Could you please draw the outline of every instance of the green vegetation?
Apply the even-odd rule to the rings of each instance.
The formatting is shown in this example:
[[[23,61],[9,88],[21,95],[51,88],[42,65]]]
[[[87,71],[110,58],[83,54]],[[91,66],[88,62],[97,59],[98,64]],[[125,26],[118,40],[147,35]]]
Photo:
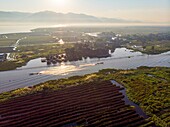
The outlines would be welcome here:
[[[14,44],[15,44],[16,40],[14,39],[0,39],[0,46],[10,46]]]
[[[18,39],[20,39],[26,36],[26,33],[19,33],[15,34],[16,33],[12,34],[1,34],[0,37],[0,47],[3,46],[7,47],[10,46],[14,45]]]
[[[14,34],[2,34],[0,35],[0,53],[11,53],[10,55],[12,59],[8,61],[0,62],[0,71],[13,70],[13,69],[16,69],[17,67],[21,67],[21,66],[26,65],[27,62],[29,61],[36,58],[39,58],[39,57],[47,57],[48,55],[64,53],[65,49],[72,47],[72,44],[64,44],[64,45],[61,45],[58,43],[59,39],[57,37],[60,36],[62,38],[68,38],[68,37],[65,37],[66,35],[65,34],[67,33],[68,35],[67,36],[71,36],[70,34],[75,34],[71,32],[71,33],[67,33],[63,33],[62,34],[59,32],[59,35],[57,34],[58,36],[55,35],[52,35],[52,33],[48,33],[43,31],[40,32],[31,32],[31,33],[14,33]],[[14,46],[18,39],[19,41],[17,45],[17,49],[15,51],[13,51],[13,48],[9,46]],[[76,38],[73,36],[73,38]]]
[[[49,44],[47,45],[42,45],[26,46],[21,46],[17,48],[18,51],[16,55],[17,56],[20,58],[21,57],[24,55],[28,57],[28,58],[31,57],[37,58],[38,57],[45,57],[51,54],[59,54],[64,52],[66,48],[72,47],[74,45],[70,44],[66,44],[62,45],[58,44],[53,44],[49,45]]]
[[[45,57],[49,55],[50,54],[58,54],[63,53],[66,48],[72,47],[72,44],[66,44],[62,45],[58,44],[53,44],[49,45],[42,45],[26,46],[20,46],[16,49],[19,51],[12,53],[11,52],[11,56],[15,59],[14,60],[2,62],[0,62],[0,71],[12,70],[17,68],[18,67],[22,67],[20,66],[26,65],[26,63],[33,59],[41,57]]]
[[[29,45],[27,46],[34,45],[38,45],[47,44],[58,43],[59,39],[57,37],[57,39],[52,37],[51,35],[29,35],[31,36],[26,36],[25,38],[20,41],[20,45]]]
[[[93,57],[100,56],[109,56],[109,54],[103,53],[99,55],[100,50],[95,52],[85,51],[81,47],[74,45],[73,43],[67,43],[63,45],[59,45],[58,42],[61,38],[67,42],[81,42],[81,44],[86,44],[88,48],[93,49],[97,49],[104,48],[103,52],[108,50],[109,48],[113,53],[116,48],[121,47],[125,47],[135,50],[133,51],[138,51],[149,54],[158,54],[163,52],[170,51],[170,33],[164,33],[146,34],[142,34],[144,29],[146,30],[146,28],[115,28],[115,30],[112,28],[102,29],[104,28],[98,28],[66,27],[61,28],[44,28],[36,29],[29,33],[0,34],[0,51],[6,53],[11,53],[11,55],[14,60],[2,62],[0,64],[0,71],[12,70],[25,65],[29,61],[36,58],[43,57],[50,55],[56,54],[63,53],[65,49],[74,49],[80,50],[78,54],[75,52],[77,58],[70,58],[73,60],[81,59],[83,54],[87,55],[87,53],[92,54]],[[132,34],[127,32],[126,34],[119,31],[125,31],[128,29],[134,31],[141,30],[140,34]],[[84,34],[90,32],[98,32],[102,31],[98,37],[92,36]],[[13,51],[13,48],[9,46],[14,46],[17,40],[19,41],[17,45],[17,50]],[[72,57],[74,53],[72,50],[67,50],[69,55]],[[123,36],[117,36],[116,32],[117,33],[121,33]],[[158,30],[158,28],[152,28],[153,29]],[[147,28],[147,30],[151,29],[151,28]],[[107,32],[111,30],[113,32]],[[115,38],[116,39],[112,39],[112,37]]]
[[[63,79],[48,81],[44,83],[39,84],[33,87],[27,87],[0,94],[0,101],[8,100],[8,99],[29,94],[34,94],[38,92],[48,91],[52,91],[61,89],[77,85],[83,85],[84,83],[91,82],[95,82],[93,83],[103,80],[115,80],[123,85],[126,89],[127,94],[130,100],[131,100],[137,104],[151,117],[147,120],[149,120],[157,125],[162,127],[166,127],[170,126],[170,72],[170,68],[160,67],[151,68],[149,67],[140,67],[137,69],[126,70],[106,69],[102,70],[97,73],[90,74],[82,76],[77,76],[71,77],[67,79]]]
[[[15,34],[8,34],[0,35],[0,47],[3,46],[7,46],[5,47],[11,46],[15,44],[17,40],[22,39],[19,41],[19,45],[24,46],[36,45],[49,44],[58,43],[59,39],[49,34],[31,33],[19,33]]]
[[[124,37],[130,42],[132,43],[128,43],[127,42],[126,47],[132,49],[136,51],[138,51],[149,54],[159,54],[165,52],[170,51],[170,33],[160,33],[158,34],[139,35],[130,35]]]
[[[170,31],[169,28],[170,27],[161,27],[157,26],[159,27],[154,26],[156,27],[150,26],[146,27],[138,26],[125,27],[121,26],[123,27],[112,26],[106,25],[105,27],[101,26],[93,26],[87,27],[89,26],[84,27],[80,26],[80,27],[75,26],[77,27],[70,26],[72,27],[67,26],[69,27],[50,28],[39,28],[32,30],[35,32],[43,32],[45,31],[51,33],[51,32],[62,31],[66,31],[83,32],[87,33],[100,32],[110,32],[119,33],[123,35],[131,34],[129,35],[138,34],[142,34],[146,35],[152,33],[156,34],[159,33],[165,33]]]
[[[133,42],[129,45],[126,47],[135,51],[139,51],[143,53],[150,54],[159,54],[165,52],[170,51],[170,41],[156,41],[154,42],[148,42],[146,45],[146,46],[141,47],[143,46],[133,47],[133,45],[134,45],[138,44],[136,43],[141,44],[141,42]]]
[[[15,62],[11,61],[3,61],[5,62],[0,62],[0,71],[12,70],[17,68],[17,64]],[[21,64],[21,66],[22,66],[22,65]]]

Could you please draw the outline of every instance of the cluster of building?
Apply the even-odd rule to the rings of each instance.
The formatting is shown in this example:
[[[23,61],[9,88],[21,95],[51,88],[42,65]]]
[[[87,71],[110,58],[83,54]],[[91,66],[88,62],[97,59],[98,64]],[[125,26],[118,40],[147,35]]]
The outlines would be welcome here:
[[[66,54],[58,54],[60,55],[56,54],[54,55],[50,55],[44,59],[41,59],[41,62],[47,62],[47,65],[61,63],[62,62],[66,62],[67,60],[66,56],[67,58]]]

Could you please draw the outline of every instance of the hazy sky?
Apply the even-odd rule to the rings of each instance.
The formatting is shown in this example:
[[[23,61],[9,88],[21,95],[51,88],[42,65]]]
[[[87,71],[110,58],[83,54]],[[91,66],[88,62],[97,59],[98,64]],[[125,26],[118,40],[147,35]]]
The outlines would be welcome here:
[[[120,18],[122,19],[139,20],[151,22],[153,21],[156,22],[170,22],[170,0],[0,0],[0,11],[18,11],[31,12],[35,12],[47,10],[52,11],[65,13],[69,12],[78,13],[83,13],[95,16],[101,17]]]

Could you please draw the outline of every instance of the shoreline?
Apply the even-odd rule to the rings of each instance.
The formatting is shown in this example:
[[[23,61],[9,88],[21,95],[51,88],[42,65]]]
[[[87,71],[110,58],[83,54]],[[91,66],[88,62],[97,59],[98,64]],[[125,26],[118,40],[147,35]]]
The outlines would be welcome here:
[[[31,62],[29,61],[36,59],[41,58],[44,56],[40,57],[42,56],[38,56],[34,58],[32,58],[25,60],[25,62],[18,64],[15,65],[12,61],[6,61],[6,64],[10,63],[8,64],[13,63],[10,65],[14,65],[16,66],[11,69],[3,69],[5,68],[4,66],[2,70],[0,67],[0,72],[10,71],[14,70],[13,71],[17,70],[17,68],[21,68],[26,65],[29,63],[27,62]],[[158,55],[169,52],[170,50],[164,51],[166,52],[161,52],[152,54],[148,54],[145,52],[139,51],[141,50],[136,50],[132,48],[124,47],[121,48],[126,48],[132,50],[134,51],[132,52],[139,52],[143,54],[141,55],[146,55],[144,54],[155,56],[153,55]],[[132,56],[128,56],[126,57],[119,57],[122,58],[129,58]],[[114,59],[118,59],[120,58],[116,58]],[[103,58],[105,58],[104,56]],[[48,68],[48,65],[47,66]]]

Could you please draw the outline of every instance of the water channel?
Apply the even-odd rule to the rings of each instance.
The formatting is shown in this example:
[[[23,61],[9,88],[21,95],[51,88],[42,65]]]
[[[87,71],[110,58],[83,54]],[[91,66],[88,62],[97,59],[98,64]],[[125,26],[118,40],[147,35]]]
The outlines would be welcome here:
[[[139,114],[141,114],[139,115],[145,117],[143,118],[148,118],[148,117],[144,112],[138,105],[133,102],[129,100],[126,94],[126,89],[120,84],[114,80],[110,81],[115,85],[121,87],[119,88],[124,88],[124,89],[120,91],[124,96],[123,100],[124,100],[126,105],[130,105],[135,107],[135,111]]]
[[[96,72],[102,69],[110,68],[123,69],[127,69],[136,68],[140,66],[148,66],[152,67],[159,66],[170,67],[170,52],[163,53],[158,55],[151,55],[143,54],[139,52],[134,52],[131,50],[124,48],[117,48],[111,57],[99,59],[98,58],[90,59],[90,58],[79,61],[62,63],[60,64],[47,66],[46,63],[41,63],[41,58],[34,59],[27,63],[27,65],[16,69],[16,70],[0,72],[0,93],[11,90],[28,86],[36,85],[36,84],[50,80],[51,80],[70,77],[71,76],[88,74],[91,73]],[[30,75],[30,73],[42,73],[38,75]],[[104,64],[96,64],[102,62]]]

